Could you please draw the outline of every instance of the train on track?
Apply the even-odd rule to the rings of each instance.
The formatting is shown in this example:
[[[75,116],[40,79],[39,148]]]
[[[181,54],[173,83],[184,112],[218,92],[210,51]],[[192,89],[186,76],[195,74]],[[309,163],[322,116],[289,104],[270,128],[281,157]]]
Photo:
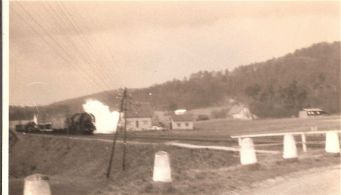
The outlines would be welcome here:
[[[92,113],[83,112],[81,113],[76,113],[71,116],[67,117],[56,117],[50,118],[48,122],[37,122],[31,121],[24,124],[19,124],[15,126],[16,132],[35,133],[41,133],[64,134],[82,134],[91,135],[96,130],[95,121],[95,117]]]

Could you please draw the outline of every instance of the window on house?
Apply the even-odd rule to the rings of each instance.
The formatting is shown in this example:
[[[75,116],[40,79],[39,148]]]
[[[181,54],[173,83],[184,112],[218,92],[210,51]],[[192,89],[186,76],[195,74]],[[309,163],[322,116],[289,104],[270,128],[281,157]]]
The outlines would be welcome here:
[[[180,127],[181,127],[181,123],[177,123],[177,126]]]
[[[186,122],[185,125],[187,128],[189,125],[189,123]]]

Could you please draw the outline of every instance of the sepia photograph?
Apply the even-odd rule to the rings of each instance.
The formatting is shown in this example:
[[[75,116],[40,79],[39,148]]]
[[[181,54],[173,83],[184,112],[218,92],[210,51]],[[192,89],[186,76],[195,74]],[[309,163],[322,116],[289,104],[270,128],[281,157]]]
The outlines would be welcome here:
[[[341,164],[340,149],[341,127],[341,104],[340,1],[108,1],[66,0],[44,1],[10,1],[2,3],[3,44],[3,83],[4,91],[2,136],[3,194],[16,195],[126,195],[145,194],[204,195],[341,195]]]

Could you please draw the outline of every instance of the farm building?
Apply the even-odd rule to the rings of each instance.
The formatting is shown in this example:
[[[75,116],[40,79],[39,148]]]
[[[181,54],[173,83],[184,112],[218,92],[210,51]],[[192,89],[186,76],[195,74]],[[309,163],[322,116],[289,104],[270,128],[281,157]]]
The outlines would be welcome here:
[[[248,120],[252,120],[256,118],[256,116],[250,112],[249,108],[241,104],[237,104],[239,105],[235,105],[230,109],[228,114],[234,119]]]
[[[143,104],[139,103],[141,104],[134,104],[129,110],[128,108],[126,119],[127,117],[127,130],[133,131],[150,130],[152,129],[152,122],[153,112],[151,106],[148,104]]]
[[[190,114],[185,113],[180,115],[175,115],[175,114],[171,116],[171,129],[175,129],[188,130],[186,129],[190,130],[194,129],[193,120],[193,116]]]
[[[298,117],[301,118],[317,117],[318,116],[326,115],[327,113],[321,109],[317,108],[304,108],[303,110],[299,111]]]

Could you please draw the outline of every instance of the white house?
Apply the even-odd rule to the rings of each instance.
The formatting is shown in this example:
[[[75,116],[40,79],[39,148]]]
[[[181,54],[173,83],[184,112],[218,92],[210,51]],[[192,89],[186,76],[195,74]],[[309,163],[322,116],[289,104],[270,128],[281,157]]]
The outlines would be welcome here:
[[[319,116],[327,114],[326,112],[319,108],[304,108],[303,110],[299,111],[298,117],[301,118],[306,118]]]
[[[188,114],[184,113],[186,114],[176,115],[172,115],[171,118],[171,129],[177,130],[176,129],[186,130],[190,130],[194,129],[193,119],[192,115]]]
[[[252,120],[256,118],[256,116],[250,112],[249,108],[241,104],[237,104],[239,105],[233,105],[229,112],[229,115],[233,117],[232,118],[236,119],[247,120]]]
[[[137,131],[146,130],[151,130],[152,128],[152,121],[151,117],[130,117],[132,118],[127,118],[127,130],[133,130]]]
[[[148,104],[135,104],[131,109],[127,111],[127,115],[126,117],[127,121],[126,126],[127,124],[127,130],[133,131],[150,130],[152,129],[152,122],[153,112],[150,105]]]

